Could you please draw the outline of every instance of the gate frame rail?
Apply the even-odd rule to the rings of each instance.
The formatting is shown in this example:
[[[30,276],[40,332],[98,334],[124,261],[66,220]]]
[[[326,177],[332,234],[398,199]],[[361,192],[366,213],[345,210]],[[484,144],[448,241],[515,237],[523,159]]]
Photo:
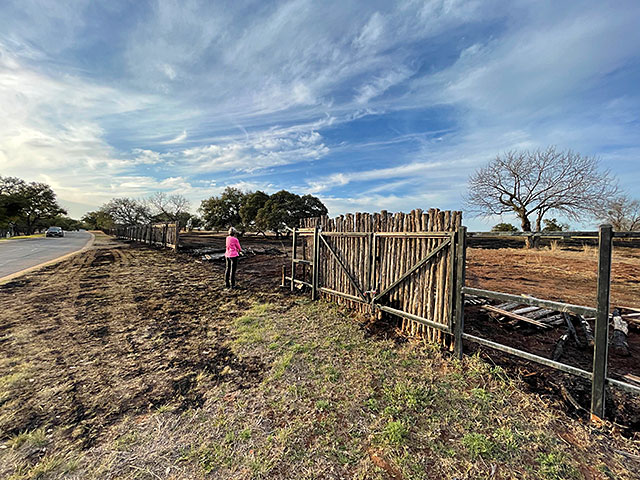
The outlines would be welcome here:
[[[409,319],[453,336],[454,355],[461,359],[464,352],[463,340],[475,343],[589,380],[592,386],[590,414],[592,421],[601,421],[605,415],[606,385],[640,395],[640,387],[620,380],[608,377],[607,373],[609,334],[609,319],[612,249],[614,238],[640,238],[640,232],[613,232],[611,225],[601,225],[597,233],[599,242],[597,308],[469,287],[465,286],[466,274],[466,240],[469,235],[465,226],[461,226],[454,232],[322,232],[320,227],[300,229],[291,229],[293,237],[292,274],[288,278],[283,272],[283,280],[291,280],[291,289],[296,283],[312,287],[312,299],[318,299],[318,291],[369,305],[374,309]],[[502,301],[516,301],[523,304],[586,316],[595,316],[593,366],[591,371],[586,370],[464,332],[464,295],[472,295]],[[451,268],[449,324],[442,324],[376,302],[447,247],[450,246]],[[375,296],[371,294],[371,279],[376,260],[375,251],[377,237],[442,238],[446,240],[411,267],[402,276]],[[362,290],[339,257],[322,236],[349,237],[370,237],[368,258],[370,262],[367,292]],[[335,257],[340,267],[347,275],[351,283],[362,296],[358,297],[318,285],[318,271],[320,240],[326,245],[331,255]],[[310,236],[314,238],[312,260],[296,259],[296,241],[299,236]],[[311,265],[313,269],[311,283],[294,278],[296,262]],[[592,236],[597,232],[562,232],[563,237],[586,235]],[[558,236],[557,232],[550,234],[536,234],[540,236]],[[367,301],[366,293],[372,296]]]
[[[408,319],[450,334],[454,328],[454,292],[456,245],[457,231],[449,232],[445,231],[401,232],[323,232],[320,226],[310,228],[297,228],[289,229],[292,233],[292,250],[291,275],[287,276],[284,270],[282,276],[284,286],[284,281],[289,281],[292,292],[296,284],[307,286],[312,289],[312,299],[317,299],[319,292],[338,296],[347,300],[369,305],[372,310],[376,309],[394,315]],[[378,303],[382,298],[447,248],[449,246],[451,259],[449,307],[449,313],[446,324],[441,323]],[[377,295],[373,291],[374,273],[377,260],[375,251],[379,237],[388,238],[429,238],[445,240],[413,265],[399,278]],[[353,277],[340,257],[324,237],[360,237],[369,238],[368,252],[365,257],[369,263],[367,279],[367,287],[365,291]],[[356,296],[335,290],[319,285],[318,267],[320,250],[320,242],[324,243],[331,257],[335,259],[341,269],[347,276],[350,284],[356,289],[360,296]],[[312,260],[297,259],[297,238],[313,236],[313,247]],[[312,266],[311,283],[296,278],[295,266],[300,263]]]

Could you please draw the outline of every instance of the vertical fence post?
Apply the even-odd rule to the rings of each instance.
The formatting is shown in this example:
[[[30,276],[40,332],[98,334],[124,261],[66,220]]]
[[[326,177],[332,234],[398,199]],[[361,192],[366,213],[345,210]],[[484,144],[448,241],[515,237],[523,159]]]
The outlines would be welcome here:
[[[318,286],[319,254],[319,228],[316,223],[314,230],[313,243],[313,255],[312,278],[312,300],[316,300],[318,296],[317,292]]]
[[[464,328],[464,295],[462,290],[465,282],[466,243],[466,227],[460,226],[457,231],[456,252],[456,267],[455,288],[454,292],[455,298],[454,338],[454,354],[458,359],[462,359],[463,352],[462,335]]]
[[[296,263],[295,261],[297,257],[297,228],[294,228],[292,235],[292,254],[291,277],[291,283],[290,287],[292,292],[294,291],[295,275],[296,267]]]
[[[375,234],[371,231],[368,236],[369,240],[368,271],[367,286],[366,290],[370,293],[369,294],[371,315],[374,311],[373,304],[373,299],[376,294],[373,294],[374,288],[374,273],[376,252],[375,251],[376,246],[375,243]]]
[[[608,347],[608,335],[611,265],[612,251],[612,225],[601,225],[599,231],[599,250],[597,296],[597,310],[594,335],[595,343],[593,358],[591,411],[591,419],[596,420],[604,418],[605,408]]]
[[[178,252],[179,246],[180,226],[179,221],[176,221],[175,224],[175,237],[174,242],[175,240],[174,250]]]
[[[457,231],[453,232],[450,232],[449,255],[449,277],[448,282],[449,288],[448,307],[448,316],[447,320],[449,329],[453,329],[454,320],[455,298],[456,257],[457,253]]]

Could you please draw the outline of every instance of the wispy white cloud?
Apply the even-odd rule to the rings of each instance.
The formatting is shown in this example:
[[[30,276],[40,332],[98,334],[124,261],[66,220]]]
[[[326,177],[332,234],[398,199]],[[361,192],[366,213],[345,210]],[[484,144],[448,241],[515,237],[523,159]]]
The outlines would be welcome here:
[[[186,130],[183,130],[183,132],[174,138],[171,139],[166,141],[160,142],[160,144],[168,145],[175,144],[179,144],[186,140],[188,136]]]
[[[115,195],[139,196],[156,189],[186,192],[193,197],[219,192],[227,183],[271,189],[299,187],[323,195],[333,208],[378,208],[386,197],[391,205],[426,203],[458,208],[466,177],[475,167],[503,150],[553,144],[600,156],[609,167],[632,166],[640,148],[637,138],[638,85],[640,66],[640,6],[635,2],[546,5],[534,2],[440,0],[387,2],[314,2],[307,0],[224,5],[199,0],[151,2],[149,6],[114,1],[103,5],[6,0],[0,7],[0,173],[52,182],[67,201],[91,206]]]

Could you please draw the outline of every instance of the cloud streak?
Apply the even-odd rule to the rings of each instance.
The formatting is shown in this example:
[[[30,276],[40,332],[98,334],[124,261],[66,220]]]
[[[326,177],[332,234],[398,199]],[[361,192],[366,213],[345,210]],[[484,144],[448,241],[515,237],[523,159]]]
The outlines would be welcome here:
[[[156,190],[185,192],[194,202],[228,184],[259,187],[272,191],[285,188],[318,193],[336,214],[351,209],[386,209],[459,208],[467,176],[479,165],[504,150],[553,144],[598,157],[628,184],[640,170],[635,160],[640,149],[638,110],[640,106],[640,6],[635,2],[569,4],[560,9],[531,1],[487,1],[313,2],[309,0],[226,4],[193,0],[189,2],[110,2],[104,5],[82,2],[43,7],[40,2],[6,1],[0,7],[0,174],[51,182],[63,199],[76,205],[75,216],[115,195],[141,196]]]

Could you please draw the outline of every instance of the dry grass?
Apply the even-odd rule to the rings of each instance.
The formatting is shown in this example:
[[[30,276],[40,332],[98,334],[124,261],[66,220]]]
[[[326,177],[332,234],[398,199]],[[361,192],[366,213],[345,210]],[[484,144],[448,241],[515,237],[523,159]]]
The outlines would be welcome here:
[[[261,358],[268,367],[261,381],[241,390],[232,382],[225,382],[208,392],[203,407],[180,411],[175,404],[126,418],[110,428],[105,442],[81,453],[71,445],[56,446],[29,469],[18,469],[11,479],[60,477],[89,479],[152,478],[192,479],[207,478],[259,479],[322,478],[387,479],[457,478],[529,478],[552,479],[607,478],[602,472],[612,472],[609,478],[630,479],[638,475],[613,449],[635,450],[633,444],[565,418],[539,397],[522,392],[520,383],[476,356],[457,363],[432,346],[410,343],[400,347],[389,340],[366,338],[358,324],[331,305],[300,300],[293,308],[272,304],[257,304],[236,319],[227,345],[240,358]],[[19,456],[48,442],[41,430],[9,444],[11,455]]]
[[[595,306],[596,294],[598,255],[597,247],[586,246],[579,250],[570,250],[557,247],[529,250],[517,248],[491,249],[469,248],[467,256],[468,260],[467,277],[470,286],[516,294],[526,293],[543,298],[590,306]],[[640,250],[628,248],[614,248],[612,267],[612,304],[640,307]]]
[[[568,418],[547,399],[525,392],[521,382],[476,356],[457,362],[434,346],[372,337],[358,322],[330,304],[275,293],[267,294],[249,290],[223,295],[212,286],[220,272],[144,249],[127,253],[127,269],[112,282],[103,281],[104,292],[91,298],[96,303],[111,285],[119,287],[119,310],[111,313],[108,330],[96,338],[81,335],[82,325],[70,324],[78,331],[74,341],[90,351],[94,361],[76,362],[86,374],[62,393],[49,383],[47,364],[22,348],[3,350],[0,370],[1,415],[24,415],[2,419],[3,425],[22,426],[16,434],[1,436],[0,475],[13,480],[58,478],[79,479],[194,479],[217,478],[248,479],[326,479],[521,478],[527,479],[638,478],[639,468],[615,450],[639,454],[638,445],[606,428],[597,429]],[[32,419],[17,407],[31,384],[38,385],[38,402],[54,410]],[[109,366],[111,372],[132,362],[137,369],[117,377],[99,369],[100,352],[114,348],[118,344],[119,364]],[[166,274],[163,262],[185,275],[200,279],[201,283],[180,282],[160,285]],[[64,285],[44,284],[53,308],[73,282],[69,279]],[[75,414],[57,417],[56,409],[76,395]],[[169,395],[161,388],[168,371],[178,381]],[[94,397],[76,394],[84,378],[90,380]],[[89,417],[81,407],[108,414],[111,422],[96,423],[100,416]],[[223,353],[212,361],[194,361],[196,355],[209,356],[213,350]],[[59,344],[56,354],[67,363],[72,352]],[[25,323],[6,322],[8,335],[18,331]],[[183,296],[199,309],[175,308]],[[126,292],[129,284],[136,285],[138,300]],[[83,442],[83,431],[90,431],[94,442]],[[171,301],[162,303],[160,297],[171,290]],[[187,392],[179,382],[189,377]],[[36,291],[37,280],[24,287]],[[149,304],[153,310],[131,310]],[[117,343],[124,334],[130,345]],[[156,358],[157,368],[145,369]],[[171,307],[171,316],[158,315]],[[77,309],[83,298],[74,296]],[[129,402],[132,391],[138,403]]]

